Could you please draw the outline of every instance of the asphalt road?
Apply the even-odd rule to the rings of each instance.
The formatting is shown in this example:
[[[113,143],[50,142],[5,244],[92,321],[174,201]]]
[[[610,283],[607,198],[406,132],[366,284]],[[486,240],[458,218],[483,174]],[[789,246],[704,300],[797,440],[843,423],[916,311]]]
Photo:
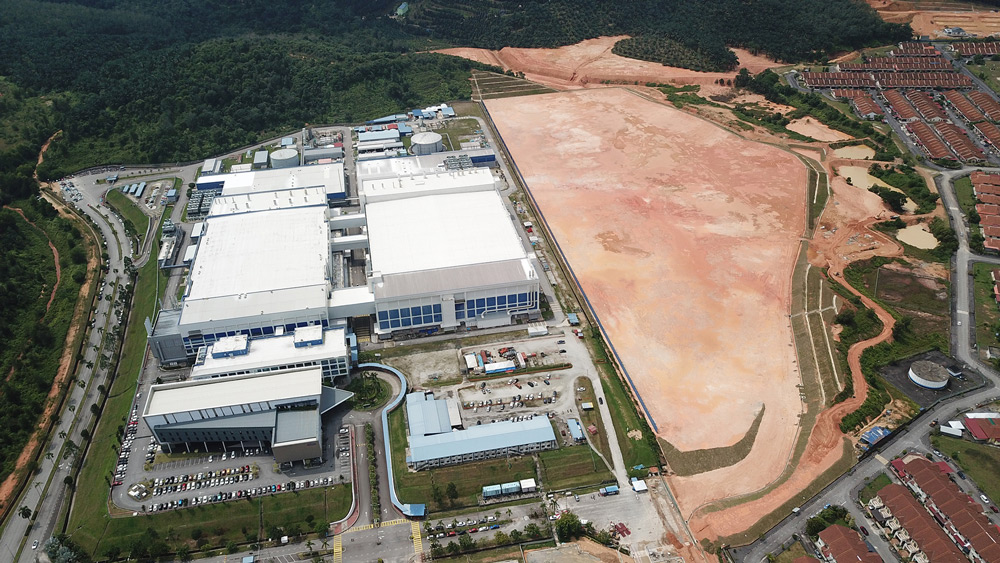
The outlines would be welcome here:
[[[879,454],[866,458],[845,475],[811,499],[803,499],[800,513],[788,517],[767,533],[762,539],[745,549],[738,550],[738,560],[750,563],[757,563],[765,560],[768,553],[776,553],[782,544],[787,542],[793,533],[803,533],[806,518],[816,515],[826,504],[838,504],[848,508],[858,523],[863,523],[870,530],[876,529],[864,517],[857,503],[857,493],[867,480],[885,470],[885,462],[902,454],[904,450],[930,452],[930,421],[948,419],[960,412],[997,398],[999,394],[1000,374],[980,360],[974,346],[973,290],[971,275],[971,263],[982,262],[1000,265],[1000,258],[980,256],[971,252],[968,243],[969,228],[961,212],[950,181],[979,168],[966,168],[962,170],[942,172],[936,179],[937,187],[960,243],[953,262],[952,289],[952,354],[960,361],[983,374],[987,380],[986,387],[963,396],[945,401],[927,410],[916,423],[890,442],[882,445]],[[885,561],[896,561],[885,541],[873,534],[867,538]]]

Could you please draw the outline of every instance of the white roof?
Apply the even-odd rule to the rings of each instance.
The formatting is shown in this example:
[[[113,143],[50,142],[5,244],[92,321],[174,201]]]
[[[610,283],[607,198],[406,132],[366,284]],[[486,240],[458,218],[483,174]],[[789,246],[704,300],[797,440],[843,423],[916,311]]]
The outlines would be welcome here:
[[[409,441],[411,454],[408,459],[413,462],[418,462],[472,453],[485,450],[498,449],[534,443],[555,441],[555,435],[549,420],[543,416],[536,416],[532,419],[518,422],[502,422],[472,426],[468,429],[426,436],[410,436]]]
[[[191,244],[186,248],[183,260],[184,263],[189,263],[195,259],[198,249],[198,244]]]
[[[315,367],[294,371],[268,373],[157,385],[151,386],[144,415],[158,415],[271,401],[277,401],[301,397],[320,396],[322,388],[322,368]]]
[[[197,258],[191,268],[190,281],[191,289],[183,305],[182,324],[230,318],[238,311],[240,316],[325,307],[328,293],[328,236],[325,207],[308,207],[249,213],[210,218],[206,234],[201,239]]]
[[[962,437],[962,428],[956,428],[944,426],[939,429],[942,433],[956,437]]]
[[[647,491],[648,488],[645,482],[637,479],[638,480],[632,481],[632,487],[634,491],[639,492]]]
[[[485,168],[472,169],[446,172],[423,173],[409,176],[362,181],[362,193],[367,203],[397,199],[440,193],[457,193],[495,190],[495,182],[492,172]]]
[[[204,222],[196,222],[192,227],[191,238],[200,238],[204,234],[205,224]]]
[[[367,286],[356,286],[358,287],[339,288],[332,291],[330,302],[330,307],[346,306],[366,304],[373,304],[375,299],[374,295]]]
[[[983,412],[981,413],[966,413],[964,416],[967,418],[979,419],[980,418],[1000,418],[1000,413],[994,412]]]
[[[329,358],[346,357],[348,353],[344,328],[324,330],[324,340],[322,344],[297,348],[294,346],[295,334],[290,334],[278,337],[254,339],[250,341],[248,354],[216,359],[212,357],[212,353],[222,340],[209,349],[203,364],[194,366],[191,372],[191,378],[203,378],[221,374],[265,368],[291,363],[316,361]],[[304,329],[300,328],[296,332]]]
[[[278,191],[243,193],[244,194],[216,196],[213,200],[209,216],[219,216],[243,213],[249,213],[261,211],[316,206],[328,207],[326,191],[322,188],[301,188]]]
[[[953,420],[948,422],[948,426],[952,427],[957,429],[964,430],[965,428],[964,424],[961,421],[957,420]]]
[[[384,275],[528,258],[499,193],[495,191],[479,192],[424,196],[406,199],[371,203],[366,206],[372,270]]]
[[[226,196],[257,192],[268,192],[302,188],[322,188],[327,194],[344,193],[344,170],[343,163],[332,163],[330,164],[239,172],[233,166],[233,173],[217,175],[206,178],[204,182],[224,182],[222,194]]]
[[[524,479],[520,480],[520,485],[522,490],[527,489],[533,489],[537,487],[535,480],[532,478]]]
[[[247,350],[249,339],[247,335],[243,334],[238,334],[233,336],[219,339],[212,347],[212,353],[230,353],[239,350]]]

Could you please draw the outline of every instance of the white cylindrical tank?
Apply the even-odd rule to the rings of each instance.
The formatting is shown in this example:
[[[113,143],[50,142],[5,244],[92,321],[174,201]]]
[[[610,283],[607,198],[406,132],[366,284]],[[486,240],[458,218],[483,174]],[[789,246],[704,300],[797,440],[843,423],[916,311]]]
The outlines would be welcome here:
[[[911,381],[920,386],[929,389],[941,389],[947,386],[950,377],[948,371],[943,367],[933,362],[922,360],[913,363],[909,370],[908,376]]]
[[[299,165],[299,157],[297,149],[288,148],[284,148],[275,151],[270,155],[272,168],[277,169],[295,167]]]
[[[442,136],[434,132],[421,132],[413,135],[411,139],[411,150],[414,155],[427,155],[444,151]]]

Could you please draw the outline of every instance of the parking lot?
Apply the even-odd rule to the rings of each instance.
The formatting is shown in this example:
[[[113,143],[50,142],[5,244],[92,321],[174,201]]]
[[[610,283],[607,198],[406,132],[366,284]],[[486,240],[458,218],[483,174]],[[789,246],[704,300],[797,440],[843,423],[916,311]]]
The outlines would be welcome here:
[[[982,378],[972,370],[966,370],[960,375],[951,377],[947,387],[939,390],[928,389],[915,384],[908,378],[908,372],[912,363],[921,360],[931,361],[947,368],[956,365],[956,361],[937,351],[932,351],[917,355],[902,361],[891,364],[881,369],[879,374],[895,386],[921,407],[927,407],[938,401],[964,392],[982,384]]]

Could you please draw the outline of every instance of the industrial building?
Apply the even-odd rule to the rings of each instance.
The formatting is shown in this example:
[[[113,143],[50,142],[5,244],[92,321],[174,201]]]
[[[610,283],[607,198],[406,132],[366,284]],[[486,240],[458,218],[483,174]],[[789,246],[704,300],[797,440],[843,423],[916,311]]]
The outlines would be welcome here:
[[[197,449],[204,452],[220,446],[222,450],[270,447],[277,462],[281,463],[322,458],[322,435],[321,416],[352,397],[350,392],[323,386],[321,369],[316,367],[298,370],[156,385],[151,386],[142,415],[157,442],[168,451]]]
[[[409,451],[406,459],[407,465],[414,469],[419,470],[501,457],[528,454],[557,448],[556,437],[551,424],[546,417],[535,417],[521,422],[502,422],[473,426],[468,429],[423,436],[411,434],[409,438]]]
[[[450,432],[454,429],[462,429],[462,423],[460,410],[457,401],[435,400],[432,393],[414,392],[406,395],[406,409],[409,432],[411,436],[426,436]]]
[[[194,194],[215,194],[196,204],[208,217],[194,229],[199,244],[190,246],[183,260],[191,266],[179,307],[158,312],[148,342],[161,365],[193,365],[191,376],[196,382],[285,373],[295,369],[316,368],[323,383],[347,374],[358,356],[354,327],[362,326],[378,340],[438,332],[500,326],[540,319],[540,281],[535,261],[498,189],[500,184],[488,166],[496,160],[490,150],[362,162],[358,166],[358,206],[349,210],[339,205],[347,198],[343,163],[214,174],[199,177]],[[425,412],[424,428],[432,428],[436,419],[441,433],[462,437],[459,407],[425,396],[413,398],[412,421]],[[523,443],[511,437],[493,449],[510,453],[545,448],[549,437],[529,432],[533,439]],[[448,456],[425,457],[418,442],[415,463],[421,465],[453,463],[448,459],[494,455],[468,452],[465,446],[449,450]],[[417,431],[419,439],[435,438]]]

